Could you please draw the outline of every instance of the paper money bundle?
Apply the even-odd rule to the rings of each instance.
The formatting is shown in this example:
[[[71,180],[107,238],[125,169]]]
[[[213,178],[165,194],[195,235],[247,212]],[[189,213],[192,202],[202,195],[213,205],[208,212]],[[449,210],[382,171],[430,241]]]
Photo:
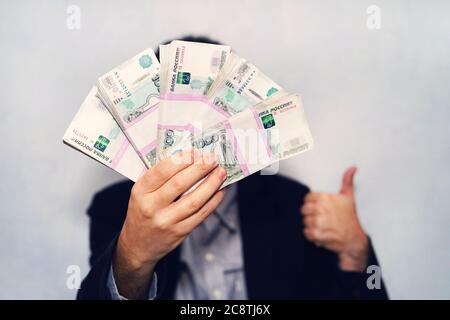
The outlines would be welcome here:
[[[220,165],[227,169],[227,178],[222,187],[237,181],[278,161],[309,150],[313,147],[313,141],[299,95],[288,93],[251,63],[235,54],[229,46],[180,41],[174,41],[169,44],[160,46],[160,63],[151,49],[147,49],[100,77],[89,93],[63,137],[65,143],[95,159],[135,182],[149,168],[153,166],[161,159],[182,150],[193,148],[204,153],[215,153]]]

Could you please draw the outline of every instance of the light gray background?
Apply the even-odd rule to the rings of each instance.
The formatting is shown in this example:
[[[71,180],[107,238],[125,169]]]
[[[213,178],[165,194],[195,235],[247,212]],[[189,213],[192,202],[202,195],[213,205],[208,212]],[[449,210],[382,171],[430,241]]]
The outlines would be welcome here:
[[[450,196],[449,84],[450,78],[450,1],[364,1],[324,0],[296,1],[80,1],[9,1],[0,3],[0,127],[1,147],[0,170],[0,244],[0,298],[73,298],[76,292],[66,288],[67,265],[78,264],[85,275],[88,270],[88,221],[84,213],[94,192],[122,177],[61,144],[61,137],[80,104],[98,76],[146,47],[154,47],[161,41],[189,33],[210,35],[232,46],[241,55],[251,60],[288,90],[302,93],[316,145],[313,151],[282,163],[282,172],[306,183],[315,190],[338,191],[344,168],[352,164],[360,166],[356,178],[358,207],[363,224],[372,236],[391,298],[450,298]],[[81,7],[81,30],[70,31],[66,27],[66,9],[71,3]],[[380,6],[382,15],[381,30],[368,30],[366,8],[372,4]]]

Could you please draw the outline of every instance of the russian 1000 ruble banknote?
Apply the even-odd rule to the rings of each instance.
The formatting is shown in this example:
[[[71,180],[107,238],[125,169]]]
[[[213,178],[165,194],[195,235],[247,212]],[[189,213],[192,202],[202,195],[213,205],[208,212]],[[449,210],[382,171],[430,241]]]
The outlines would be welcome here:
[[[131,180],[136,181],[144,172],[146,168],[143,162],[128,141],[126,137],[112,116],[97,95],[97,87],[93,87],[90,91],[64,135],[63,138],[64,143],[89,156],[103,164],[113,169]]]
[[[157,110],[159,101],[160,90],[159,63],[152,49],[147,49],[113,69],[98,79],[99,94],[112,114],[139,155],[143,160],[147,167],[153,166],[156,162],[156,145],[158,114]]]
[[[186,139],[192,139],[193,131],[202,127],[202,116],[208,107],[206,100],[206,93],[224,64],[231,51],[229,46],[189,42],[185,41],[174,41],[167,45],[160,46],[161,72],[161,101],[159,110],[158,141],[157,153],[160,153]]]
[[[160,155],[166,157],[184,149],[193,148],[205,153],[214,153],[220,165],[227,169],[227,177],[222,187],[235,182],[276,162],[309,150],[313,147],[313,141],[304,112],[300,97],[296,95],[284,95],[272,97],[231,117],[216,124],[205,130],[194,135],[192,143],[186,141],[175,148],[168,149]]]
[[[181,41],[173,41],[169,44],[160,46],[160,64],[151,48],[147,49],[98,78],[97,87],[92,88],[63,138],[65,143],[86,154],[134,181],[160,159],[189,148],[193,148],[202,153],[214,153],[220,165],[227,169],[227,178],[222,186],[233,183],[278,161],[311,149],[313,141],[299,96],[289,94],[251,63],[232,52],[229,46]]]
[[[208,99],[216,106],[225,112],[232,115],[240,112],[258,103],[283,90],[280,86],[259,70],[256,66],[244,59],[239,57],[235,53],[231,53],[229,58],[220,72],[216,80],[208,92]]]

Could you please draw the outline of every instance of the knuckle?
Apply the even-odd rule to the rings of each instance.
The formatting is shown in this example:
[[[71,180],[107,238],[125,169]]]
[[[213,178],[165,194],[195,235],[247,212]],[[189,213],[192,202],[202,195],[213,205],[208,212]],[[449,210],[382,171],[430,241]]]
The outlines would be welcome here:
[[[320,233],[318,229],[319,228],[313,227],[312,227],[309,232],[311,239],[318,239],[319,237],[319,233]]]
[[[319,201],[326,201],[328,199],[328,195],[325,193],[319,193],[317,197]]]
[[[166,230],[167,230],[167,233],[171,236],[176,238],[179,237],[179,229],[174,226],[168,226]]]
[[[317,209],[317,206],[313,204],[308,204],[305,208],[305,210],[304,208],[305,213],[313,214],[316,213]]]
[[[179,227],[181,226],[176,226],[172,228],[171,229],[172,234],[176,237],[183,237],[187,235],[188,233],[186,229],[187,228]]]
[[[181,237],[185,237],[189,235],[192,231],[193,230],[192,227],[188,226],[183,226],[179,228],[180,235]]]
[[[187,204],[187,207],[189,211],[196,211],[200,208],[201,204],[199,200],[195,198],[193,198],[189,200]]]
[[[216,201],[212,201],[208,202],[201,207],[199,211],[200,213],[205,214],[209,213],[209,212],[214,210],[218,204],[218,202]]]
[[[141,210],[142,214],[145,218],[151,218],[153,215],[153,211],[150,205],[146,204],[142,204],[141,206]]]
[[[322,215],[321,217],[320,215],[316,217],[314,221],[314,224],[316,228],[321,228],[323,225],[323,220]]]
[[[201,162],[200,162],[198,166],[199,170],[204,171],[202,172],[209,171],[211,167],[211,164],[207,162],[203,161]]]
[[[153,220],[155,228],[161,231],[166,231],[168,229],[168,225],[165,220],[160,217],[155,217],[154,222]]]
[[[310,217],[312,218],[310,219],[308,224],[312,227],[314,228],[318,228],[319,226],[318,220],[314,217]]]
[[[319,198],[324,199],[328,198],[330,194],[331,193],[325,192],[319,192],[318,195]]]
[[[306,228],[304,229],[304,233],[305,237],[309,240],[310,240],[314,239],[312,237],[311,230],[310,228]]]
[[[312,200],[318,196],[318,193],[316,192],[309,192],[306,196],[305,198],[308,200]]]
[[[171,186],[176,192],[181,193],[183,191],[184,187],[183,182],[178,179],[173,179],[172,183],[171,181]]]
[[[148,179],[152,179],[159,180],[164,178],[164,174],[162,168],[163,165],[164,164],[160,163],[159,164],[151,168],[147,173],[147,177]]]
[[[344,198],[337,194],[333,194],[331,195],[330,196],[330,200],[334,202],[337,202],[343,200],[341,199],[346,199],[348,198]]]
[[[210,206],[209,205],[205,205],[196,213],[199,217],[202,222],[209,214],[212,211]]]
[[[139,185],[137,184],[135,184],[132,189],[130,195],[130,200],[135,201],[137,201],[138,200],[140,195],[139,192]]]

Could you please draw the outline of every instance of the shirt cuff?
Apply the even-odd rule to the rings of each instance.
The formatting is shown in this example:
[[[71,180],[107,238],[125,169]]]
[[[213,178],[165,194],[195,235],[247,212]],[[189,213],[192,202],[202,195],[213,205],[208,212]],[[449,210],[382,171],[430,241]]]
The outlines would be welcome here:
[[[112,265],[111,265],[108,277],[107,286],[112,298],[112,300],[128,300],[128,299],[122,296],[119,292],[114,278]],[[148,300],[153,300],[156,298],[157,292],[157,275],[154,271],[151,280],[148,295]]]

